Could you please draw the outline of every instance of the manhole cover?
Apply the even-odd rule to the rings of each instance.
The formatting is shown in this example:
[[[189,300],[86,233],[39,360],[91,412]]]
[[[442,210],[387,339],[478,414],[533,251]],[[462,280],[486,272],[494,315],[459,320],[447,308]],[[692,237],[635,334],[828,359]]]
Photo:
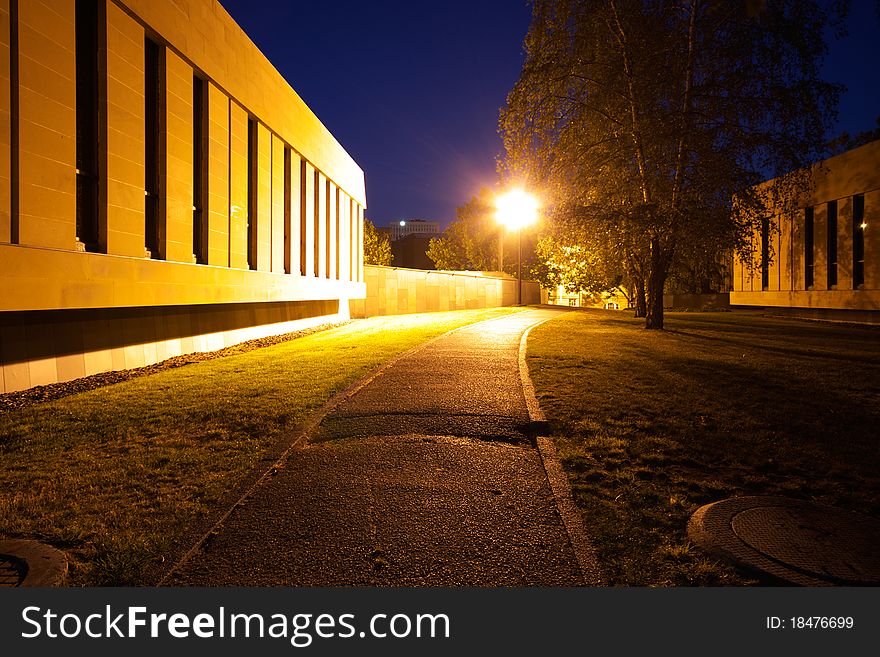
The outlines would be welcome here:
[[[6,555],[0,555],[0,587],[16,587],[20,585],[26,573],[26,569],[21,562]]]
[[[747,568],[761,571],[792,583],[810,586],[833,585],[880,585],[880,555],[877,550],[880,540],[880,521],[871,517],[815,503],[787,498],[754,496],[727,499],[702,507],[695,512],[688,523],[688,536],[699,547]]]
[[[67,573],[68,567],[66,555],[53,547],[36,541],[23,539],[0,540],[0,587],[44,587],[61,585]]]
[[[831,513],[824,509],[802,508],[758,507],[740,512],[732,520],[733,531],[743,541],[768,557],[818,577],[848,583],[868,581],[880,571],[880,557],[877,552],[879,536],[872,537],[864,532],[864,526],[855,524],[851,514]]]

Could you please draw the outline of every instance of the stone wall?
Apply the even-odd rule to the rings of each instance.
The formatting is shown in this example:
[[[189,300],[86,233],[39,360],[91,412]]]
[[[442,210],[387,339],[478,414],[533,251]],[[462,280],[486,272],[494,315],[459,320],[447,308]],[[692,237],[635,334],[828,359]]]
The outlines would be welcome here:
[[[465,272],[431,271],[367,265],[365,269],[366,299],[351,299],[350,306],[352,317],[360,317],[496,307],[516,304],[516,279],[487,272]],[[523,304],[540,303],[540,289],[537,282],[523,281]]]

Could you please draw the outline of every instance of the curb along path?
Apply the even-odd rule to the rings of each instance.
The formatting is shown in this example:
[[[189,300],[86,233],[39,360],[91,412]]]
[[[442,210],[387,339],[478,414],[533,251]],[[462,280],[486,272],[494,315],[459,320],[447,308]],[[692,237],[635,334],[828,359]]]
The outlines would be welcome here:
[[[572,586],[600,584],[598,572],[580,525],[572,522],[565,498],[568,483],[545,444],[539,454],[531,442],[533,392],[521,364],[520,345],[528,328],[557,315],[560,311],[539,308],[467,326],[444,335],[398,359],[336,405],[309,433],[307,445],[291,451],[283,465],[231,511],[203,544],[163,582],[170,585],[309,586]]]

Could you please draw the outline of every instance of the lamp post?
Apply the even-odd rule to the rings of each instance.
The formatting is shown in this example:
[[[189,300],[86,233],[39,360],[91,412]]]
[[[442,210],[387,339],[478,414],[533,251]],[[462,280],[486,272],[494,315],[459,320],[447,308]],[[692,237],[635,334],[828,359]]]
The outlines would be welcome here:
[[[538,203],[536,198],[520,189],[514,189],[496,198],[496,219],[508,229],[516,229],[517,233],[518,247],[517,274],[517,305],[522,305],[522,273],[521,269],[522,259],[522,228],[535,223],[537,219]]]

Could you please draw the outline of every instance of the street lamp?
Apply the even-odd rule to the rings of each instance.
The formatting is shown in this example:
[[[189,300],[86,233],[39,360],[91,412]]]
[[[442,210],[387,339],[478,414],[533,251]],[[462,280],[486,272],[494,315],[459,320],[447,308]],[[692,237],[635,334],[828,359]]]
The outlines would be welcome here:
[[[522,305],[522,241],[521,236],[522,228],[529,226],[537,221],[538,203],[537,199],[533,196],[520,189],[514,189],[496,198],[496,219],[509,229],[517,231],[518,247],[517,274],[517,305]]]

